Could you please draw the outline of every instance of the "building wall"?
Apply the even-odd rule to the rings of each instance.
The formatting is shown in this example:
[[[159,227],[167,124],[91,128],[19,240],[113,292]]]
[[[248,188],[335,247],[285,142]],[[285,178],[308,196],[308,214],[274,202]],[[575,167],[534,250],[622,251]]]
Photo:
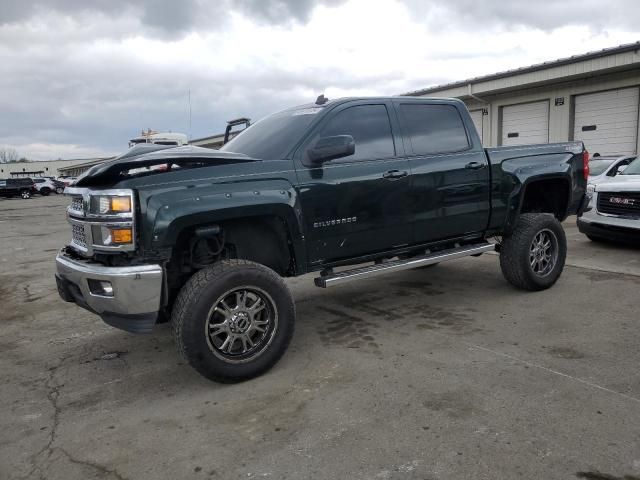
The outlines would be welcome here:
[[[0,163],[0,178],[10,178],[12,172],[16,172],[43,171],[43,176],[58,176],[59,174],[58,169],[86,162],[88,159],[82,159],[80,160],[65,160],[43,161],[22,162],[10,163]]]
[[[474,94],[489,103],[483,103],[468,96],[468,89],[462,89],[458,87],[452,89],[430,92],[423,96],[436,97],[457,97],[462,99],[467,105],[470,110],[486,109],[488,114],[485,118],[483,141],[484,146],[498,146],[500,142],[500,115],[501,107],[523,103],[548,100],[550,105],[549,114],[549,142],[562,142],[571,140],[573,135],[573,100],[576,95],[598,92],[629,87],[640,87],[640,67],[629,71],[599,75],[584,79],[559,81],[555,80],[550,84],[534,87],[516,89],[501,94],[481,93]],[[555,106],[555,98],[564,98],[564,104]],[[640,152],[640,130],[636,148],[636,153]]]

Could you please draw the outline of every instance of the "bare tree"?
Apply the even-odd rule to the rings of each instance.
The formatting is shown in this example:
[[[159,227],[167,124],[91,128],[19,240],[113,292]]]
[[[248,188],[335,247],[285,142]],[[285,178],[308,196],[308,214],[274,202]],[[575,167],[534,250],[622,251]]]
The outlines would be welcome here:
[[[10,163],[17,162],[20,157],[17,151],[10,147],[0,147],[0,163]]]

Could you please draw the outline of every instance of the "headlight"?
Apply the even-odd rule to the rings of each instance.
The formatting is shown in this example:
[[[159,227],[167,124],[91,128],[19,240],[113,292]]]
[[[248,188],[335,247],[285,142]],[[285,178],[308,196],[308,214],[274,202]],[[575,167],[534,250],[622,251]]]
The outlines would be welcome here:
[[[586,190],[587,194],[592,195],[595,191],[595,185],[593,184],[587,184],[587,186]]]
[[[130,196],[114,196],[111,195],[107,196],[91,196],[91,213],[103,215],[111,215],[123,213],[131,213],[132,209],[131,198]]]
[[[92,233],[94,245],[109,246],[129,245],[133,243],[133,229],[129,226],[120,226],[122,225],[112,226],[92,225]]]

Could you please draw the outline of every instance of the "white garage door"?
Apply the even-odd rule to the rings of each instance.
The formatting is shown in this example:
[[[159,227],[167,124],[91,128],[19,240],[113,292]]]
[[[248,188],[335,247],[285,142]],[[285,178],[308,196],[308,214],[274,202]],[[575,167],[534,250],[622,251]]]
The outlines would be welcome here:
[[[636,153],[638,129],[638,114],[639,92],[637,87],[590,94],[575,96],[574,139],[583,141],[589,153],[599,153],[602,155],[623,154],[632,154]]]
[[[548,131],[549,127],[549,101],[542,101],[516,105],[506,106],[502,108],[502,124],[501,145],[516,145],[542,143],[548,143],[549,135]]]
[[[470,113],[471,117],[479,136],[482,142],[483,138],[483,121],[484,117],[482,113],[482,110],[472,110],[474,111],[470,111]]]

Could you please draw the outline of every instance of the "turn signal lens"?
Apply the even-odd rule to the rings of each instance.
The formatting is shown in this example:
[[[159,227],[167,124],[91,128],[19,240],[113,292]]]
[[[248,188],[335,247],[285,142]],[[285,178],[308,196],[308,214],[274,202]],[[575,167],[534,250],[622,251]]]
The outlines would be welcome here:
[[[588,151],[585,150],[583,153],[583,172],[585,180],[588,179],[589,173],[589,155]]]
[[[111,232],[112,243],[125,244],[132,243],[132,231],[129,227],[124,229],[112,229]]]
[[[111,197],[111,211],[116,212],[131,212],[131,206],[130,197]]]
[[[131,212],[131,198],[127,196],[98,196],[97,201],[98,213],[102,214],[125,213]]]

